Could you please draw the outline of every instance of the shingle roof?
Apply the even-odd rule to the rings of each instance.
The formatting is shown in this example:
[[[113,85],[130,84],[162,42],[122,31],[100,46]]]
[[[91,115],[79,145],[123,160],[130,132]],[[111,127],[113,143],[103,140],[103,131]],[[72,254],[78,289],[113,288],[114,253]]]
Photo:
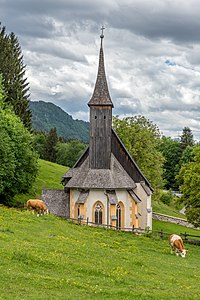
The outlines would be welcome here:
[[[78,204],[84,204],[86,201],[89,194],[89,191],[81,191],[78,198],[76,202]]]
[[[89,169],[89,147],[85,152],[79,159],[76,163],[73,168],[69,169],[63,176],[63,182],[69,181],[65,186],[66,188],[74,186],[75,187],[90,188],[88,187],[103,188],[112,188],[114,185],[114,188],[134,188],[135,182],[141,182],[142,185],[147,195],[150,195],[153,191],[150,184],[135,162],[132,158],[123,144],[113,129],[112,128],[112,133],[113,141],[117,141],[117,153],[112,153],[112,157],[115,159],[111,161],[111,169]],[[124,154],[124,158],[119,163],[119,161]],[[132,175],[138,172],[138,176],[134,176]],[[129,168],[131,168],[132,172],[129,172]],[[116,163],[113,165],[113,161]],[[138,180],[134,179],[138,177]]]
[[[121,188],[132,189],[136,187],[135,183],[123,168],[113,155],[111,157],[111,169],[89,169],[89,161],[88,157],[80,167],[75,168],[71,168],[63,177],[68,178],[68,182],[66,183],[65,188],[79,188],[88,189],[92,188],[103,189],[119,189]]]
[[[115,190],[110,190],[112,191],[106,191],[107,196],[110,204],[118,204],[118,200]]]
[[[113,105],[109,92],[106,77],[104,63],[104,57],[102,44],[102,40],[101,39],[101,44],[99,58],[99,64],[96,82],[94,90],[92,97],[88,103],[88,106],[95,105],[111,105],[113,108]]]
[[[141,202],[141,200],[136,194],[133,190],[128,190],[128,191],[132,198],[135,202],[136,204]]]
[[[145,183],[146,182],[141,181],[141,183],[140,181],[141,185],[148,196],[150,196],[152,193],[150,189]]]

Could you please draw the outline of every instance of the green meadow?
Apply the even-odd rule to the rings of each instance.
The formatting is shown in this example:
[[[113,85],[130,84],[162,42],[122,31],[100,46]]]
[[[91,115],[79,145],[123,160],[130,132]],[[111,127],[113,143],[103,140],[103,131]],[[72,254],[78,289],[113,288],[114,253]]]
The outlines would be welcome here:
[[[1,261],[0,268],[0,300],[12,299],[108,299],[200,299],[200,270],[199,266],[200,256],[200,246],[187,244],[188,253],[185,259],[170,254],[168,241],[153,237],[135,236],[130,233],[126,233],[74,224],[51,215],[38,217],[25,210],[21,211],[0,206],[0,257]],[[172,224],[174,232],[179,232],[180,228]],[[165,231],[170,229],[170,225]]]

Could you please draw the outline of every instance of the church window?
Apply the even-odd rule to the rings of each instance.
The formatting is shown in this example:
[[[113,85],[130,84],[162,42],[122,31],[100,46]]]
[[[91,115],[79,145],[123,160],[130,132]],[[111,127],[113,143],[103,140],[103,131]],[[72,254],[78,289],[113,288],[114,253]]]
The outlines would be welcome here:
[[[95,213],[95,224],[102,224],[102,216],[103,210],[102,206],[100,202],[96,202],[98,203],[95,205],[94,215]]]
[[[122,219],[121,221],[122,216],[122,212],[120,204],[117,204],[116,209],[116,217],[117,215],[116,225],[117,229],[121,229],[122,223],[121,225],[122,221],[121,223]]]
[[[80,213],[80,203],[77,208],[77,213],[79,219]]]

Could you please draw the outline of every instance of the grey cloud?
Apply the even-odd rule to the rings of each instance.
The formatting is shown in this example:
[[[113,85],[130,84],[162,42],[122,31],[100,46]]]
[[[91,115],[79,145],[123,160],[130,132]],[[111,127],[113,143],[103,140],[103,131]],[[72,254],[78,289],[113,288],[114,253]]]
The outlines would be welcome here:
[[[183,41],[195,42],[199,41],[200,17],[199,19],[200,3],[197,1],[191,1],[190,4],[186,1],[149,1],[136,1],[130,2],[125,5],[121,4],[119,9],[116,13],[115,18],[113,18],[111,22],[114,27],[119,28],[123,28],[128,29],[138,34],[146,37],[150,39],[172,39],[170,40],[185,42]],[[193,5],[194,9],[190,9]]]
[[[71,115],[88,117],[88,103],[94,87],[98,65],[98,57],[100,41],[99,37],[101,24],[106,26],[104,43],[105,65],[110,92],[115,107],[114,114],[125,115],[143,114],[158,125],[160,130],[169,134],[174,134],[185,126],[191,127],[200,140],[200,123],[199,115],[200,107],[200,69],[199,65],[200,35],[200,2],[196,0],[187,1],[183,0],[166,1],[158,0],[84,0],[45,0],[41,1],[19,0],[1,1],[0,20],[9,32],[13,31],[19,38],[22,48],[31,90],[31,100],[39,100],[50,101],[60,106]],[[174,66],[166,65],[165,60],[174,61]]]
[[[69,50],[67,46],[67,44],[62,43],[58,41],[55,41],[50,39],[48,40],[42,40],[34,42],[32,39],[27,46],[30,50],[31,51],[38,52],[44,54],[50,55],[58,58],[81,62],[85,63],[87,62],[83,54],[74,52]]]

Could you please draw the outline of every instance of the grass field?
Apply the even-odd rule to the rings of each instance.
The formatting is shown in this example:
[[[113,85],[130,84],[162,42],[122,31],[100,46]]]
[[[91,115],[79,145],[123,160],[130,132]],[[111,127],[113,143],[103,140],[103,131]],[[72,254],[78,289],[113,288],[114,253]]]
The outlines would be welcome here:
[[[186,245],[189,251],[185,259],[170,254],[168,241],[155,238],[150,238],[109,230],[76,225],[51,215],[46,215],[39,218],[26,211],[21,211],[11,208],[0,207],[0,300],[12,299],[103,299],[200,299],[200,270],[199,266],[200,256],[200,246]],[[155,222],[154,230],[162,226],[168,226],[165,231],[179,232],[177,225],[159,222]]]

